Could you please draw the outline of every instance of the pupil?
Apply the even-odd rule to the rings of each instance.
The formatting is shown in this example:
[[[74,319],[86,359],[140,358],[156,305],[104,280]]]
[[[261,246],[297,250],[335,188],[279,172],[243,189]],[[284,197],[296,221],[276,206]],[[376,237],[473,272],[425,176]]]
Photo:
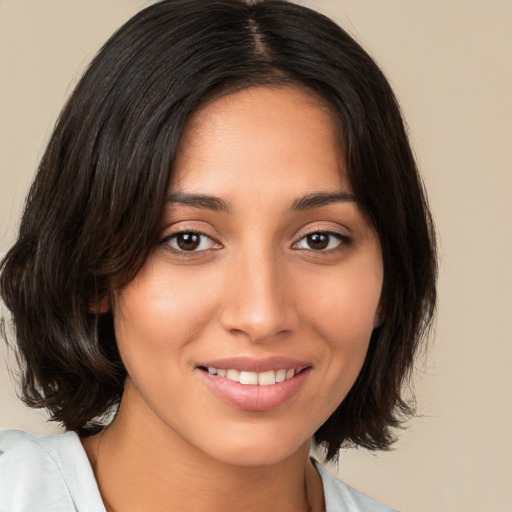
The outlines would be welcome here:
[[[195,249],[199,246],[200,242],[200,235],[193,233],[182,233],[177,236],[177,243],[181,250],[190,251]]]
[[[326,248],[329,242],[329,235],[322,233],[314,233],[307,236],[307,240],[309,247],[316,250],[320,250]]]

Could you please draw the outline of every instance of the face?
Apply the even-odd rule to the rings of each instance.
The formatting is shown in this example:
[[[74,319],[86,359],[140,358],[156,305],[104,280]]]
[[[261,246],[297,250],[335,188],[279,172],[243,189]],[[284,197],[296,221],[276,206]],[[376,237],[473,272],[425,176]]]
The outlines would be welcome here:
[[[311,94],[289,87],[254,87],[214,100],[193,113],[181,140],[169,188],[168,203],[162,215],[160,241],[134,280],[116,293],[114,317],[119,350],[130,377],[125,397],[166,435],[177,438],[206,457],[242,465],[270,464],[286,459],[303,447],[345,397],[361,369],[378,312],[383,272],[379,240],[358,207],[346,176],[335,122],[326,106]]]

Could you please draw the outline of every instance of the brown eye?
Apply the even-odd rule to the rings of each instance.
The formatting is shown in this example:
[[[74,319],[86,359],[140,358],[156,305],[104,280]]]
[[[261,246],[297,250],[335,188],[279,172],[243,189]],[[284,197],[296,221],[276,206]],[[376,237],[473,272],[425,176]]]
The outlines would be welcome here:
[[[337,249],[350,244],[351,242],[350,238],[337,232],[323,232],[319,231],[317,232],[310,233],[302,237],[294,246],[295,248],[305,250],[326,252]]]
[[[178,232],[164,239],[161,243],[168,245],[173,250],[176,252],[199,252],[219,247],[217,243],[213,241],[210,237],[202,233],[190,231],[184,231],[182,232]]]
[[[329,244],[330,239],[331,235],[324,233],[313,233],[306,236],[306,242],[309,247],[314,250],[321,250],[326,248]]]
[[[175,238],[177,246],[181,249],[187,251],[192,251],[198,248],[200,244],[201,240],[201,235],[194,233],[179,233]]]

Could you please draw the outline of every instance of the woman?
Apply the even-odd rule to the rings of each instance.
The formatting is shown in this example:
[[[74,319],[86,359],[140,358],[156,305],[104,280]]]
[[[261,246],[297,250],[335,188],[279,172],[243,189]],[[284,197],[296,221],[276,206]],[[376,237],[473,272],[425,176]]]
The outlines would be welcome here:
[[[46,408],[69,432],[41,439],[11,430],[0,435],[3,510],[87,510],[128,511],[247,510],[334,511],[391,510],[334,479],[308,454],[311,441],[332,461],[341,446],[355,445],[383,450],[393,442],[393,431],[412,410],[400,394],[419,343],[434,311],[436,266],[432,222],[394,94],[376,64],[340,27],[309,9],[281,1],[246,2],[239,0],[166,0],[143,10],[116,33],[97,55],[64,108],[29,194],[17,242],[2,261],[1,292],[14,320],[16,344],[24,364],[23,393],[26,404]]]

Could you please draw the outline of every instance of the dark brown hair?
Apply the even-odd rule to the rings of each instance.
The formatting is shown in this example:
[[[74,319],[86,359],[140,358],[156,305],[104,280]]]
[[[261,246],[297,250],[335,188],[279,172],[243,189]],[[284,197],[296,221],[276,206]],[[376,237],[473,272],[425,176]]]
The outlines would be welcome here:
[[[53,419],[84,436],[100,430],[97,420],[120,401],[126,373],[117,349],[111,313],[94,314],[94,304],[134,277],[154,245],[176,149],[189,114],[207,97],[254,85],[268,84],[306,87],[325,99],[338,119],[350,182],[357,201],[379,236],[383,257],[382,325],[374,331],[362,371],[347,397],[316,433],[315,441],[326,448],[328,458],[333,458],[342,444],[354,444],[373,449],[386,449],[393,440],[391,429],[413,410],[401,396],[418,346],[432,319],[435,305],[436,258],[432,221],[397,102],[386,79],[369,55],[341,28],[321,14],[292,3],[271,0],[249,3],[242,0],[165,0],[141,11],[114,34],[94,59],[65,106],[41,162],[26,203],[17,241],[1,263],[1,295],[12,315],[16,346],[23,366],[22,395],[28,406],[48,408]]]

